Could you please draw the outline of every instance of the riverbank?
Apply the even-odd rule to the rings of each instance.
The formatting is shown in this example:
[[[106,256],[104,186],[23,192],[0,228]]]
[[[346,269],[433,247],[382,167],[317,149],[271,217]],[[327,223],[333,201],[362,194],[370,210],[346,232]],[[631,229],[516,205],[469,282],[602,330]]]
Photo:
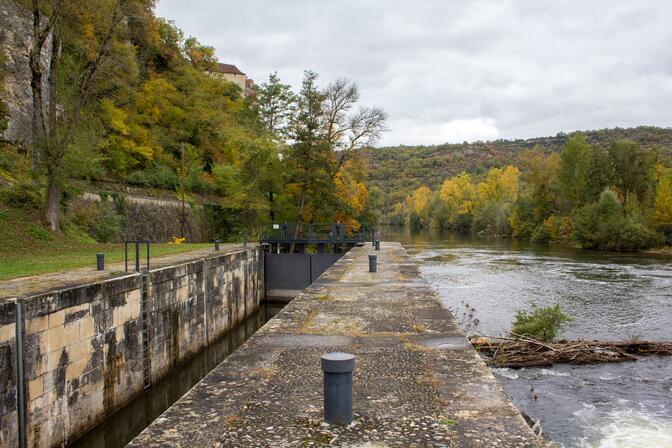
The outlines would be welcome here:
[[[356,443],[391,446],[421,445],[475,447],[541,447],[545,442],[535,436],[518,411],[505,396],[495,379],[459,330],[450,313],[442,307],[435,292],[420,276],[418,269],[399,243],[383,243],[378,259],[378,273],[369,273],[367,255],[374,252],[370,246],[352,249],[322,276],[133,441],[130,447],[177,446],[286,446],[312,443],[316,446],[348,446]],[[351,352],[357,357],[353,380],[354,422],[347,427],[322,425],[322,375],[318,362],[322,353],[335,350]]]

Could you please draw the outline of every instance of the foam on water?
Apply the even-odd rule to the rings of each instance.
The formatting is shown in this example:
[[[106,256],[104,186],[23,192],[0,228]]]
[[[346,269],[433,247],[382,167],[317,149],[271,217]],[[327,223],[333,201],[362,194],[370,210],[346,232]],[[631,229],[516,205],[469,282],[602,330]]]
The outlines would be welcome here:
[[[570,374],[565,372],[561,372],[550,369],[543,368],[539,371],[539,375],[552,376],[570,376]]]
[[[510,369],[508,368],[492,368],[491,371],[496,375],[511,379],[518,379],[519,375]]]
[[[577,421],[580,425],[591,429],[590,434],[579,442],[579,448],[666,448],[672,447],[672,422],[669,418],[665,418],[664,413],[641,409],[636,404],[621,400],[612,410],[605,414],[598,412],[594,406],[584,404],[584,408],[576,413]]]

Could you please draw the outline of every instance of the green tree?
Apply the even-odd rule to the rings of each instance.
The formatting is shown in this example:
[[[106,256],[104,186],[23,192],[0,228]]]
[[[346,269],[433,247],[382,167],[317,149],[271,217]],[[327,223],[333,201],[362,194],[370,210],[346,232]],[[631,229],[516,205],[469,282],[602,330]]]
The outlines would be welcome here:
[[[560,154],[558,177],[562,194],[570,207],[579,207],[590,200],[590,175],[591,149],[582,135],[578,134],[568,138]]]
[[[586,205],[578,210],[575,214],[573,233],[574,238],[582,247],[590,249],[613,250],[625,250],[630,251],[651,248],[662,242],[662,236],[648,227],[641,211],[635,195],[631,193],[626,201],[626,208],[622,205],[617,196],[612,190],[608,189],[602,192],[598,201]]]
[[[257,96],[255,104],[262,121],[268,130],[279,139],[283,140],[288,137],[289,128],[295,108],[296,96],[291,89],[291,85],[282,83],[276,72],[269,74],[269,79],[258,88],[257,92]]]
[[[331,178],[333,163],[333,154],[324,136],[324,96],[317,86],[317,73],[306,71],[297,101],[297,109],[290,126],[290,137],[295,143],[286,148],[284,160],[286,176],[286,192],[294,206],[292,211],[288,211],[292,219],[298,222],[312,222],[321,218],[328,220],[335,211],[337,201],[335,186]]]
[[[638,143],[625,140],[620,140],[612,143],[609,150],[610,161],[613,167],[615,186],[624,197],[631,193],[636,195],[639,200],[652,199],[653,195],[654,183],[653,179],[654,175],[655,159],[651,151],[641,149]]]

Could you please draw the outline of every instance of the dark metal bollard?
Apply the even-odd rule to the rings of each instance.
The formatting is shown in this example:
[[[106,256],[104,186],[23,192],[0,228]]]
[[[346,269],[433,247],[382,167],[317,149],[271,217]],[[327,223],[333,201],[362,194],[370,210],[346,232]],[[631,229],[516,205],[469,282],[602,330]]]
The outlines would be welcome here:
[[[97,270],[99,271],[103,271],[104,269],[104,253],[96,253],[96,262]]]
[[[375,229],[372,229],[372,246],[375,245],[376,236],[376,232]]]
[[[214,244],[215,246],[214,250],[217,251],[221,250],[220,249],[220,240],[214,240]]]
[[[380,250],[380,240],[376,240],[375,243],[375,250],[378,251]]]
[[[351,424],[353,414],[352,407],[352,373],[355,363],[353,354],[338,352],[333,352],[322,355],[321,360],[321,366],[324,373],[324,422],[331,424]]]
[[[369,272],[377,272],[377,255],[369,255]]]

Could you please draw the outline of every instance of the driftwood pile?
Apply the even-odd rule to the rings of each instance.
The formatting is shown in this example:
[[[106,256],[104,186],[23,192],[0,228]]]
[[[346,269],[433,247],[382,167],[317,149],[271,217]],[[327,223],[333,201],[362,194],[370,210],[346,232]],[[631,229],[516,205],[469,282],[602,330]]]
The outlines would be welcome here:
[[[542,367],[551,366],[556,363],[563,363],[575,365],[630,361],[636,361],[638,356],[655,355],[672,355],[672,342],[636,340],[618,341],[571,341],[563,340],[551,342],[544,342],[522,336],[514,338],[473,337],[469,340],[479,353],[484,356],[488,365],[495,367],[519,368],[528,367]]]

